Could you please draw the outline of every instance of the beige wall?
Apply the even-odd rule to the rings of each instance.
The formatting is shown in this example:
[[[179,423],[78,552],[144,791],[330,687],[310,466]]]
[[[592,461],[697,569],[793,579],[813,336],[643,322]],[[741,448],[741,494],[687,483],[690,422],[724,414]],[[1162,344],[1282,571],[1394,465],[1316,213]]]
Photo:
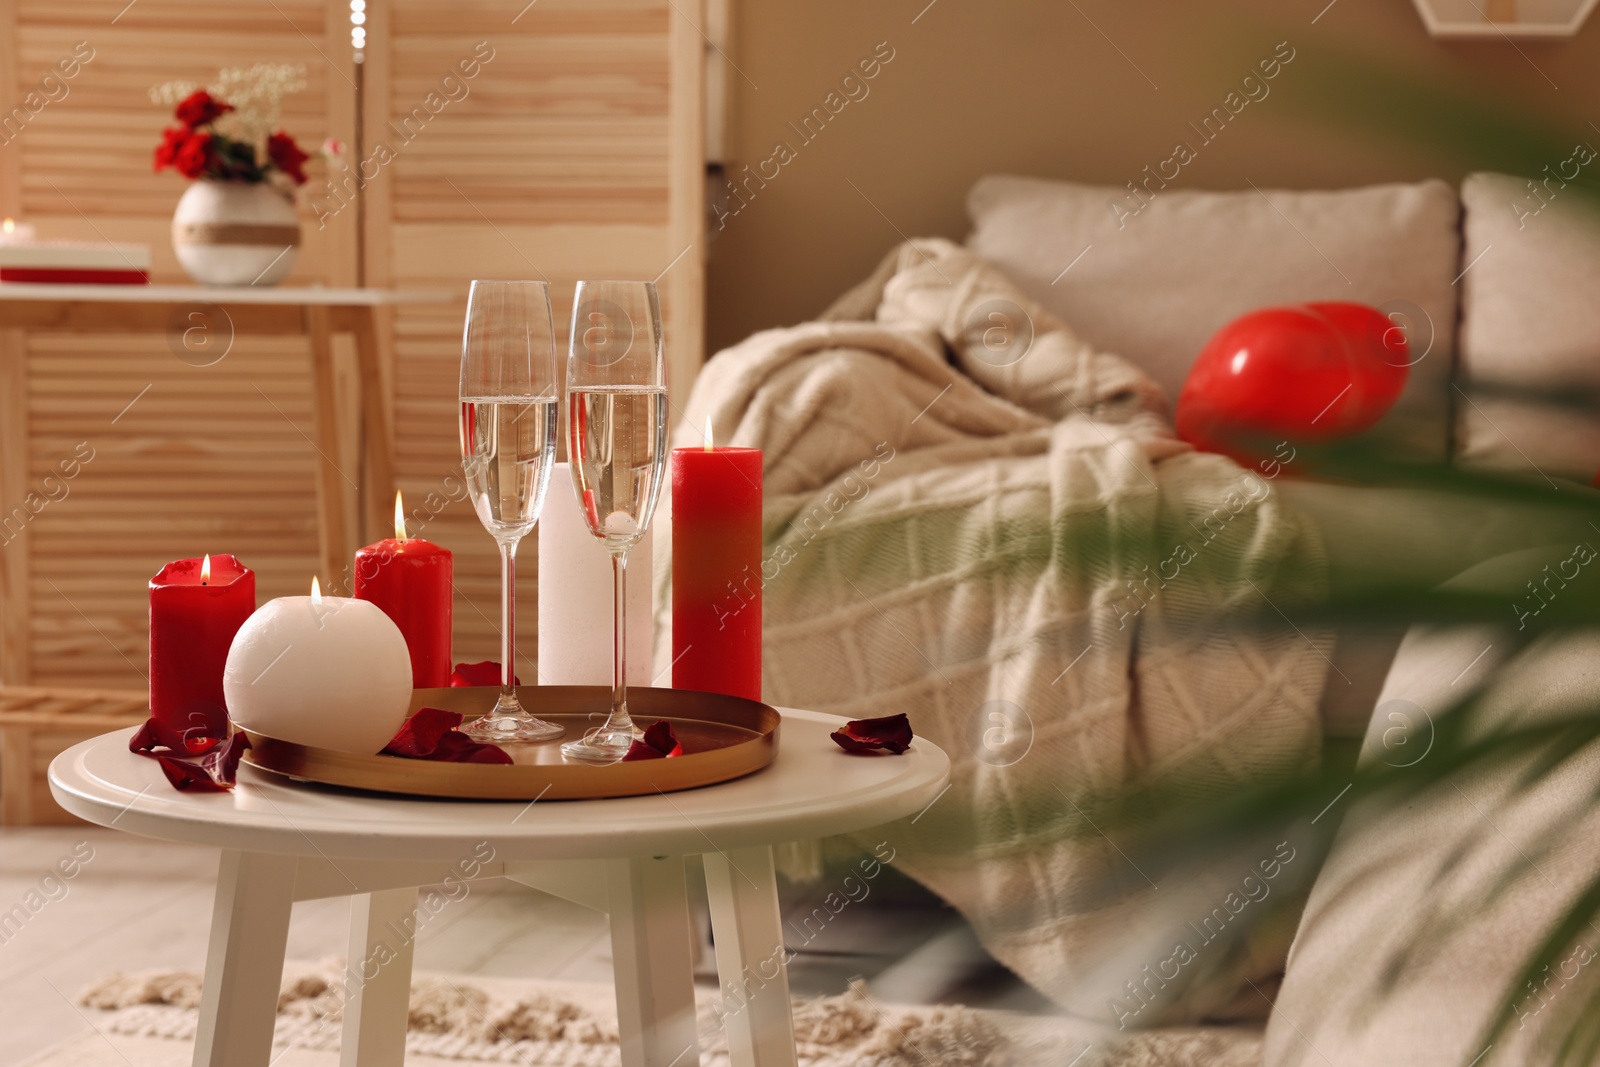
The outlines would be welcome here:
[[[1296,55],[1270,84],[1270,96],[1251,104],[1175,181],[1184,188],[1325,187],[1438,175],[1452,180],[1477,167],[1516,168],[1519,163],[1469,145],[1483,140],[1483,126],[1472,117],[1457,126],[1420,112],[1437,93],[1479,93],[1514,123],[1548,128],[1561,145],[1600,136],[1586,120],[1600,121],[1600,16],[1574,39],[1557,43],[1447,43],[1429,39],[1410,0],[1338,0],[1319,16],[1327,0],[1219,3],[1196,0],[938,0],[924,11],[927,0],[734,0],[730,57],[744,73],[730,72],[730,172],[771,158],[780,140],[794,153],[762,188],[751,182],[745,205],[713,228],[709,281],[709,339],[712,352],[762,328],[804,320],[865,274],[901,234],[965,237],[964,194],[976,177],[995,171],[1121,184],[1171,154],[1174,143],[1283,40]],[[809,144],[787,126],[817,106],[881,41],[894,50],[892,58]],[[1379,62],[1416,87],[1404,92],[1374,89],[1373,79],[1352,74],[1351,62]],[[1360,122],[1331,121],[1330,104],[1364,111]],[[1401,134],[1378,132],[1374,119],[1399,124]]]

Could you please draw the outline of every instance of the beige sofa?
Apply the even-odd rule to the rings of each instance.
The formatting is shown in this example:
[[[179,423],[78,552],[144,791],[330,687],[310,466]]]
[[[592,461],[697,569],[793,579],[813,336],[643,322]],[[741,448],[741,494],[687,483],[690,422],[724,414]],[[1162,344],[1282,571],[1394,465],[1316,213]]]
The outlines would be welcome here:
[[[1507,393],[1600,389],[1600,213],[1572,188],[1477,173],[1456,189],[1439,181],[1330,192],[1157,190],[1135,216],[1108,209],[1130,191],[1011,177],[986,177],[968,196],[974,229],[967,242],[1098,347],[1132,358],[1175,396],[1196,353],[1219,326],[1254,307],[1314,300],[1352,300],[1380,306],[1408,328],[1417,362],[1400,403],[1374,434],[1394,456],[1512,474],[1563,502],[1583,499],[1600,463],[1600,411]],[[1236,1031],[1229,1063],[1382,1067],[1548,1062],[1537,1044],[1564,1004],[1580,1006],[1600,982],[1600,934],[1584,929],[1552,981],[1512,1005],[1518,1020],[1498,1051],[1481,1048],[1481,1026],[1499,1010],[1523,956],[1581,887],[1600,875],[1593,784],[1600,754],[1581,754],[1537,790],[1520,793],[1515,765],[1476,775],[1397,810],[1370,803],[1335,812],[1344,822],[1315,882],[1262,1043]],[[1282,487],[1324,534],[1335,590],[1394,578],[1457,583],[1506,595],[1505,626],[1436,630],[1377,625],[1340,632],[1322,708],[1329,736],[1364,739],[1363,760],[1392,759],[1391,701],[1428,718],[1495,664],[1508,645],[1520,590],[1582,541],[1600,545],[1600,529],[1569,508],[1507,510],[1435,491],[1299,482]],[[1593,637],[1551,635],[1535,660],[1496,683],[1493,720],[1525,719],[1600,694],[1600,657]],[[1396,945],[1478,885],[1511,874],[1511,889],[1488,914],[1462,910],[1461,922],[1433,940],[1435,952],[1376,1001],[1370,998]],[[1573,596],[1600,596],[1600,580],[1585,573]],[[1447,869],[1442,861],[1459,854],[1471,860]]]
[[[1141,191],[1147,202],[1135,216],[1109,209],[1131,195],[1127,190],[1008,176],[982,178],[967,197],[974,229],[966,242],[1097,347],[1133,359],[1175,398],[1193,359],[1213,332],[1236,316],[1259,307],[1317,300],[1351,300],[1380,307],[1409,332],[1414,362],[1403,398],[1373,433],[1397,458],[1431,460],[1519,475],[1557,495],[1588,484],[1600,468],[1600,413],[1505,397],[1502,387],[1557,390],[1574,385],[1600,390],[1600,213],[1572,189],[1540,184],[1537,196],[1521,178],[1476,173],[1457,190],[1438,180],[1337,191]],[[1566,543],[1594,533],[1562,507],[1543,512],[1488,510],[1441,493],[1289,481],[1282,488],[1323,530],[1335,590],[1393,578],[1441,582],[1483,560],[1532,545]],[[1341,632],[1322,708],[1330,737],[1361,738],[1403,629],[1378,626]]]

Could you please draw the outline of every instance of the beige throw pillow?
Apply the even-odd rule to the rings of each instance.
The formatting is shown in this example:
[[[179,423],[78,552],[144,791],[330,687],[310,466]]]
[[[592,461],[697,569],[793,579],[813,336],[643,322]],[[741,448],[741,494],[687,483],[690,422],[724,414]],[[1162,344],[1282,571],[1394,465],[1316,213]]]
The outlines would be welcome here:
[[[1474,174],[1462,184],[1465,236],[1461,344],[1463,379],[1472,401],[1460,398],[1456,454],[1466,465],[1589,482],[1600,468],[1600,414],[1590,406],[1571,407],[1504,395],[1504,387],[1538,391],[1577,385],[1592,391],[1600,388],[1600,202],[1555,178],[1531,191],[1526,179],[1494,174]]]
[[[1130,216],[1128,190],[1007,176],[981,178],[967,196],[975,229],[967,243],[1095,348],[1125,356],[1152,376],[1174,402],[1195,356],[1215,331],[1242,313],[1266,306],[1317,301],[1353,301],[1384,307],[1413,325],[1414,354],[1425,350],[1397,407],[1381,428],[1416,456],[1445,457],[1457,302],[1452,282],[1459,269],[1459,204],[1454,190],[1441,181],[1383,185],[1333,192],[1155,190],[1142,209]]]

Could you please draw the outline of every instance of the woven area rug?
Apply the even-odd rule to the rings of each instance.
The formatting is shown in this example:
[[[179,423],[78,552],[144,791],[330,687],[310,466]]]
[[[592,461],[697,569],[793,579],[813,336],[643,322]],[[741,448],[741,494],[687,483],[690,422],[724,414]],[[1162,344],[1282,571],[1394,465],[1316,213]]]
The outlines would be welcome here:
[[[858,984],[840,996],[794,1002],[800,1067],[1114,1067],[1259,1067],[1260,1030],[1232,1028],[1187,1028],[1118,1035],[1079,1022],[949,1006],[910,1008],[879,1004]],[[406,1062],[422,1067],[465,1062],[526,1064],[532,1067],[612,1067],[619,1062],[613,994],[608,986],[420,974],[412,987]],[[97,1031],[30,1060],[28,1067],[100,1067],[101,1063],[138,1067],[186,1063],[198,1021],[199,979],[194,972],[166,971],[108,976],[80,994],[80,1002]],[[342,962],[290,963],[281,992],[275,1042],[278,1067],[327,1067],[337,1062],[341,1018]],[[728,1060],[715,991],[699,990],[702,1065],[726,1067]]]

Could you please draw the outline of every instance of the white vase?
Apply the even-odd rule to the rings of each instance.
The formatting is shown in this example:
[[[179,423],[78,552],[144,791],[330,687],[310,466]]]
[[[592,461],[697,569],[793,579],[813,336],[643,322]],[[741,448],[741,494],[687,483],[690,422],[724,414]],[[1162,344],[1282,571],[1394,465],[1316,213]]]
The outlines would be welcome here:
[[[295,262],[300,242],[299,218],[292,201],[266,183],[202,179],[191,183],[177,204],[172,223],[172,240],[177,257],[186,272],[199,284],[218,286],[273,286],[289,274]]]

